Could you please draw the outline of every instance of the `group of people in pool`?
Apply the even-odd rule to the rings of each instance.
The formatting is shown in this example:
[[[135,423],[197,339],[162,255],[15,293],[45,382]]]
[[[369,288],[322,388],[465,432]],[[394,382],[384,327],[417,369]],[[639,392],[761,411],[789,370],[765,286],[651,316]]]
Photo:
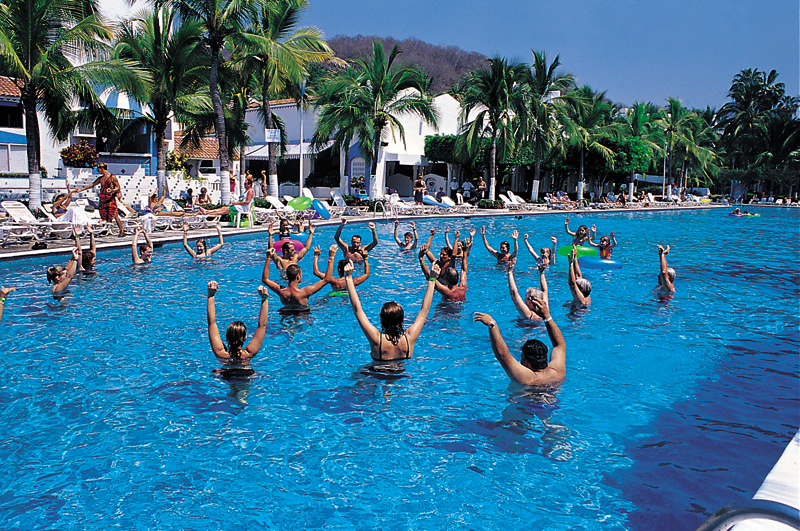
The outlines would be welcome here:
[[[379,244],[375,224],[368,223],[373,241],[363,247],[361,235],[352,235],[349,245],[340,237],[348,221],[342,219],[329,249],[326,271],[321,273],[318,262],[322,249],[314,246],[313,274],[320,280],[302,288],[303,273],[298,263],[312,247],[315,226],[282,219],[277,230],[269,225],[269,243],[258,293],[261,300],[257,328],[251,340],[245,344],[248,330],[242,321],[234,321],[226,328],[226,342],[222,341],[215,317],[215,299],[219,286],[214,280],[207,284],[207,312],[209,339],[214,354],[222,361],[245,365],[259,350],[264,338],[268,313],[269,290],[278,295],[284,312],[303,312],[309,309],[309,298],[329,284],[333,294],[348,295],[357,321],[369,343],[372,359],[379,362],[405,360],[410,358],[429,311],[434,292],[440,293],[444,301],[466,301],[469,258],[476,232],[473,228],[462,241],[460,231],[454,231],[451,243],[449,225],[444,228],[445,244],[437,257],[430,251],[437,228],[432,228],[426,242],[419,247],[418,255],[420,268],[427,282],[421,308],[411,326],[404,328],[404,309],[395,301],[384,303],[379,316],[380,328],[373,325],[363,310],[356,288],[370,277],[369,253]],[[558,239],[551,236],[552,247],[542,247],[537,254],[525,233],[523,239],[539,270],[539,287],[528,287],[524,297],[520,295],[514,277],[518,248],[519,231],[514,230],[511,235],[513,243],[502,241],[497,251],[488,243],[486,227],[482,225],[480,232],[485,249],[501,264],[506,264],[508,287],[512,302],[521,317],[545,325],[552,345],[552,351],[541,341],[532,338],[523,344],[519,362],[512,356],[494,319],[487,313],[475,312],[474,321],[487,325],[493,352],[511,380],[526,385],[558,385],[565,377],[566,343],[549,310],[548,286],[545,272],[556,260]],[[586,244],[596,247],[602,258],[609,258],[617,242],[614,231],[595,242],[597,229],[582,224],[575,232],[570,230],[568,217],[565,221],[565,230],[572,239],[572,250],[568,256],[568,281],[575,308],[582,308],[591,305],[591,283],[581,275],[576,248]],[[97,255],[94,234],[90,231],[90,250],[82,251],[79,236],[75,237],[76,245],[66,266],[54,266],[46,271],[53,295],[63,293],[77,272],[93,274]],[[666,263],[670,248],[658,245],[659,260],[658,289],[663,296],[674,293],[675,271]],[[131,246],[133,264],[146,264],[152,261],[153,245],[147,233],[136,229]],[[208,258],[224,245],[220,224],[216,226],[220,243],[209,248],[205,239],[198,239],[193,250],[187,242],[188,227],[184,224],[183,246],[192,258]],[[394,240],[402,251],[415,251],[419,241],[414,221],[401,240],[398,236],[399,220],[394,222]],[[287,280],[286,287],[270,279],[271,262]],[[298,251],[293,238],[305,230],[309,233],[305,245]],[[6,297],[15,289],[0,287],[0,319]],[[282,242],[280,257],[273,243],[275,235]],[[335,257],[340,249],[344,256],[335,267],[338,277],[334,275]],[[356,274],[356,267],[363,264],[363,273]],[[144,234],[145,244],[138,244],[140,234]]]

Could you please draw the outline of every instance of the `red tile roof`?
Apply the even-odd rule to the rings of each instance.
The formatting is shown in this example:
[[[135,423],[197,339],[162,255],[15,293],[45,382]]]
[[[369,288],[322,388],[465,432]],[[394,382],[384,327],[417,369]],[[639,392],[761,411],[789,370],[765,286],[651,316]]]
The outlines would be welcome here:
[[[175,135],[175,149],[181,154],[190,159],[211,160],[219,160],[219,143],[215,137],[204,137],[200,138],[200,146],[192,146],[191,144],[184,148],[179,147],[183,137],[182,131],[178,131]]]
[[[15,97],[19,98],[21,96],[21,92],[14,79],[8,77],[0,76],[0,97]]]

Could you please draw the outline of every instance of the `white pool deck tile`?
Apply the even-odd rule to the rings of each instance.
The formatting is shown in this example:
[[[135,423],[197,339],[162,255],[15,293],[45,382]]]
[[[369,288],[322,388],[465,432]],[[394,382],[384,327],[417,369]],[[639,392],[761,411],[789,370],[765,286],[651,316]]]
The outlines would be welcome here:
[[[798,431],[783,453],[781,457],[765,479],[762,485],[754,496],[755,499],[776,501],[792,507],[800,509],[800,431]],[[736,531],[781,531],[795,529],[786,525],[762,519],[754,519],[736,524],[732,529]]]

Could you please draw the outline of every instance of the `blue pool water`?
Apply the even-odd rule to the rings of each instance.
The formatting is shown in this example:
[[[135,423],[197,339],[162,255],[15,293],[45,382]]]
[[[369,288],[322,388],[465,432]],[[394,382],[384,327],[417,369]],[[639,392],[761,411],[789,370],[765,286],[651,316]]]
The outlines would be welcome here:
[[[131,267],[129,252],[100,252],[97,277],[74,282],[66,299],[54,301],[46,287],[43,262],[0,263],[0,284],[18,286],[3,317],[2,414],[0,525],[3,529],[486,529],[691,530],[724,504],[751,497],[800,425],[798,372],[800,268],[797,210],[763,209],[760,219],[732,219],[720,210],[572,215],[571,226],[596,223],[601,235],[615,229],[620,243],[613,256],[626,264],[616,271],[584,270],[593,285],[591,310],[576,315],[562,304],[570,299],[564,258],[549,272],[551,311],[568,343],[566,383],[554,394],[545,397],[512,386],[492,355],[486,328],[471,321],[474,310],[493,314],[513,353],[530,336],[548,341],[543,329],[520,322],[508,296],[505,275],[477,240],[470,264],[468,302],[443,304],[437,295],[413,357],[400,375],[369,372],[369,352],[346,298],[315,296],[308,317],[280,317],[272,296],[267,337],[253,365],[255,376],[227,382],[212,372],[219,367],[208,347],[205,317],[205,283],[218,280],[217,315],[221,327],[241,318],[254,330],[265,238],[233,238],[211,261],[193,262],[178,244],[156,249],[154,265]],[[417,312],[425,284],[414,254],[399,254],[391,239],[391,224],[378,224],[381,245],[372,254],[374,276],[359,288],[366,313],[375,321],[382,302],[398,299],[410,321]],[[566,244],[562,215],[528,218],[458,219],[449,224],[464,231],[485,223],[494,247],[516,227],[539,249],[554,235]],[[677,269],[677,296],[666,302],[653,295],[657,269],[656,243],[671,243],[670,265]],[[521,290],[537,281],[532,257],[521,247],[516,281]],[[333,227],[320,229],[315,240],[325,249],[332,241]],[[421,236],[442,220],[418,221]],[[310,253],[302,262],[306,282],[312,279]],[[367,228],[353,223],[344,235],[367,234]]]

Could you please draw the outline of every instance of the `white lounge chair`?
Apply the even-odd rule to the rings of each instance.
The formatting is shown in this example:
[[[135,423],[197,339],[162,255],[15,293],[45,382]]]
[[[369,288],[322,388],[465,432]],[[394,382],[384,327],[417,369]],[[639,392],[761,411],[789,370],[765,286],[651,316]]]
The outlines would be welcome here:
[[[340,215],[359,216],[368,213],[368,207],[364,207],[350,206],[346,204],[343,198],[339,192],[332,190],[331,192],[331,196],[333,200],[336,207],[340,207],[342,211]]]
[[[0,202],[0,206],[5,210],[14,224],[19,228],[26,227],[36,235],[36,239],[43,239],[49,236],[52,227],[52,223],[39,221],[30,211],[25,205],[20,202],[11,200]]]
[[[477,209],[475,206],[465,201],[462,194],[457,192],[456,195],[456,205],[460,212],[467,213],[474,213]]]
[[[510,200],[518,204],[522,209],[529,210],[535,210],[541,208],[533,203],[528,202],[514,193],[513,191],[509,190],[507,194]]]
[[[503,203],[505,208],[509,210],[521,210],[521,206],[515,202],[511,201],[509,197],[504,194],[498,194],[498,196]]]

